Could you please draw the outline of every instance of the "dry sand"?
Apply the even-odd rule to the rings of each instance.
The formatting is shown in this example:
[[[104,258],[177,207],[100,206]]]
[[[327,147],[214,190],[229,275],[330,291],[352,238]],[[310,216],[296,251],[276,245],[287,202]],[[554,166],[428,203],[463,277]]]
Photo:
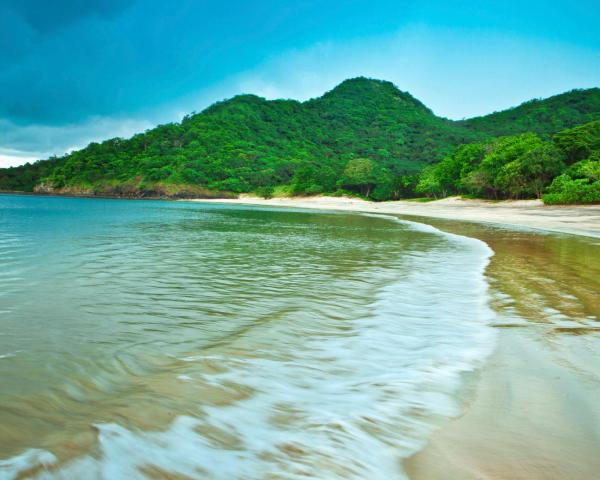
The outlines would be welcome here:
[[[493,202],[478,200],[465,200],[455,197],[425,203],[408,201],[370,202],[355,198],[339,197],[304,197],[264,199],[248,196],[242,196],[238,199],[222,200],[198,200],[196,201],[208,202],[319,209],[380,213],[480,222],[521,227],[596,237],[600,237],[600,205],[582,206],[545,206],[540,200],[528,200]]]
[[[452,198],[429,203],[399,202],[371,203],[356,199],[325,197],[268,200],[246,197],[237,200],[218,200],[226,203],[394,214],[414,217],[444,230],[481,239],[489,244],[495,253],[486,275],[496,295],[498,345],[484,368],[467,381],[463,394],[462,415],[449,421],[434,433],[426,447],[403,463],[411,478],[417,480],[591,480],[600,478],[600,280],[600,243],[593,237],[600,238],[600,206],[549,207],[537,201],[487,202]],[[537,229],[578,235],[540,235]],[[517,229],[497,228],[493,225],[511,226]],[[501,305],[503,299],[511,299],[507,305]]]

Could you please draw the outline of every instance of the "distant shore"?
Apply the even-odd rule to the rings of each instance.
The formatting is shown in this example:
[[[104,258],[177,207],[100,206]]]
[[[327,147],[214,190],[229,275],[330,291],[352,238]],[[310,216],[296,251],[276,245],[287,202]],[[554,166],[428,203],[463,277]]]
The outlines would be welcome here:
[[[42,196],[46,197],[89,198],[108,199],[131,200],[175,200],[220,199],[234,199],[236,194],[227,194],[227,192],[214,192],[207,191],[200,195],[196,192],[184,191],[176,193],[160,192],[154,190],[125,192],[103,192],[81,191],[22,191],[0,190],[0,195]]]
[[[0,191],[0,195],[25,195],[59,197],[134,200],[168,200],[192,202],[221,203],[244,205],[257,205],[264,206],[390,214],[491,224],[600,238],[600,205],[544,205],[541,200],[492,201],[451,197],[439,200],[424,202],[409,200],[374,202],[366,201],[359,198],[322,196],[302,197],[278,197],[269,199],[243,194],[236,198],[214,197],[199,197],[188,194],[179,196],[159,195],[140,196],[62,193]]]
[[[243,195],[236,199],[188,199],[183,201],[196,201],[203,202],[302,208],[392,214],[420,217],[426,217],[501,225],[600,238],[600,205],[584,205],[546,206],[539,200],[500,201],[496,202],[480,200],[463,199],[454,197],[428,202],[406,201],[371,202],[360,199],[345,197],[329,197],[321,196],[262,199],[257,197]]]

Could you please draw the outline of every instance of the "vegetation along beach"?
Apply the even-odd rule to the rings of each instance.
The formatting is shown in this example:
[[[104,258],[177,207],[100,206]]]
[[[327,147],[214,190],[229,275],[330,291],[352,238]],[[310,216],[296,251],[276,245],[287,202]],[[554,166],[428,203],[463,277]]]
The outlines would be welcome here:
[[[477,2],[419,1],[285,2],[117,0],[0,1],[0,232],[0,480],[597,480],[600,467],[600,47],[598,2]]]

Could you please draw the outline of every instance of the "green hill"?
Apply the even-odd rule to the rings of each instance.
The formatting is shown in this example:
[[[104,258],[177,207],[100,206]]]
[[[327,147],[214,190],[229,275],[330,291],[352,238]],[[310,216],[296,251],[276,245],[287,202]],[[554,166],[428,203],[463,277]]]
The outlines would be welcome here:
[[[531,100],[511,109],[465,120],[458,123],[473,131],[481,132],[494,136],[514,135],[526,132],[530,132],[547,135],[585,123],[600,119],[600,87],[583,90],[574,90],[544,99],[537,99]]]
[[[0,190],[132,196],[191,196],[258,191],[268,195],[275,186],[288,185],[288,190],[295,194],[329,192],[342,188],[372,195],[375,199],[395,198],[417,181],[413,176],[429,164],[436,163],[464,143],[487,140],[493,135],[528,131],[552,133],[600,116],[599,89],[575,91],[547,99],[529,102],[513,109],[465,121],[457,122],[438,117],[422,103],[389,82],[356,77],[346,81],[321,97],[304,102],[289,100],[269,101],[253,95],[242,95],[215,104],[198,114],[187,116],[179,123],[162,125],[128,139],[110,139],[64,156],[18,167],[0,170]]]

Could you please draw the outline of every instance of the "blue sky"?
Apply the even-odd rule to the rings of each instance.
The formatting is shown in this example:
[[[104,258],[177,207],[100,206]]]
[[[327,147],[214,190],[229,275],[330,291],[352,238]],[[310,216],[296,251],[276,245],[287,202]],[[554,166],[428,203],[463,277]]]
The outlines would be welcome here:
[[[545,97],[571,89],[600,86],[600,4],[596,1],[385,1],[372,0],[302,1],[118,0],[2,0],[0,10],[0,166],[13,165],[78,148],[94,140],[129,135],[163,122],[179,120],[186,113],[200,110],[215,101],[243,92],[273,97],[305,99],[318,96],[346,78],[361,75],[393,81],[400,89],[409,91],[440,115],[452,118],[464,118],[506,108],[532,98]]]

